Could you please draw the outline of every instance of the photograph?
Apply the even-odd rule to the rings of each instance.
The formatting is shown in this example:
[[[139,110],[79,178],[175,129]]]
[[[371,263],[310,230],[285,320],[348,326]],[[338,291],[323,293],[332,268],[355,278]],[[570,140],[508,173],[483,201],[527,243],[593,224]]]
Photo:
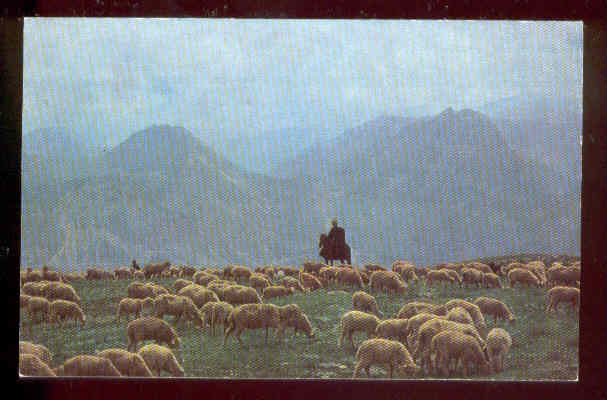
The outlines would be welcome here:
[[[582,117],[584,26],[581,21],[479,20],[181,18],[23,18],[20,253],[19,377],[88,377],[229,380],[432,380],[578,382],[581,261]]]

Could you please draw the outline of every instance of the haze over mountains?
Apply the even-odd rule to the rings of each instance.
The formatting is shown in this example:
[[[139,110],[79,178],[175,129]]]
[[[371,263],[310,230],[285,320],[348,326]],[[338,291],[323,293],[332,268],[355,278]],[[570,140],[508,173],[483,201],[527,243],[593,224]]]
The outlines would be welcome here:
[[[252,148],[248,158],[242,162],[244,147],[234,153],[209,146],[204,132],[191,132],[178,126],[156,125],[134,133],[115,147],[99,151],[66,139],[63,147],[56,147],[60,156],[42,157],[47,150],[36,144],[36,138],[60,137],[58,132],[46,131],[24,137],[22,208],[22,264],[74,268],[125,265],[135,258],[141,263],[170,259],[171,263],[214,266],[243,265],[299,264],[306,259],[318,260],[318,233],[326,231],[331,217],[337,217],[352,248],[354,263],[378,262],[386,265],[397,259],[408,259],[422,266],[442,261],[527,252],[558,254],[580,254],[581,147],[576,140],[581,134],[581,114],[573,111],[574,118],[545,119],[541,114],[516,120],[511,112],[491,116],[472,110],[447,110],[422,117],[384,115],[327,139],[326,135],[306,137],[306,130],[274,133],[273,138],[284,138],[278,148],[270,147],[271,140]]]

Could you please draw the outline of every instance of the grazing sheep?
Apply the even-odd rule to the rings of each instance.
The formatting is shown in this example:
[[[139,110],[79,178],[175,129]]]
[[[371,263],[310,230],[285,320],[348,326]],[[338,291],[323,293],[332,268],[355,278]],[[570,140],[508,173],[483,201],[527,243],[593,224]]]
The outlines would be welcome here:
[[[374,314],[379,318],[383,317],[383,314],[379,311],[376,300],[372,295],[368,294],[363,291],[358,291],[353,294],[352,298],[353,310],[356,310]]]
[[[103,358],[110,360],[122,376],[139,377],[152,377],[153,375],[143,358],[138,353],[132,353],[123,349],[107,349],[97,353],[97,356]]]
[[[134,271],[128,267],[122,267],[115,270],[114,271],[114,275],[116,279],[130,279],[133,277],[133,273]]]
[[[484,349],[485,343],[474,326],[474,325],[460,323],[440,318],[434,318],[421,325],[418,331],[415,342],[416,346],[413,356],[416,360],[419,356],[421,367],[425,366],[431,367],[431,339],[438,333],[447,330],[457,330],[472,336],[477,340],[479,345]]]
[[[23,293],[24,293],[30,296],[45,297],[44,292],[44,290],[46,286],[49,282],[45,281],[37,281],[35,282],[29,282],[23,285],[22,289]]]
[[[403,344],[396,341],[375,338],[375,339],[364,340],[356,352],[356,363],[353,375],[353,378],[357,378],[360,374],[360,370],[364,369],[370,378],[370,365],[376,365],[389,366],[389,377],[393,378],[393,372],[395,368],[404,376],[418,373],[420,369],[414,362],[411,356],[406,348]]]
[[[177,279],[175,283],[174,284],[175,292],[178,292],[183,288],[190,285],[190,284],[194,283],[193,281],[182,279]]]
[[[52,356],[50,352],[44,345],[40,344],[35,344],[30,342],[24,341],[19,341],[19,354],[29,354],[34,355],[47,365],[51,366],[52,360]]]
[[[279,307],[273,304],[244,304],[233,309],[228,318],[228,326],[224,335],[224,345],[229,335],[233,333],[240,345],[244,345],[240,337],[244,330],[249,329],[253,330],[260,329],[265,329],[265,342],[267,345],[268,332],[269,328],[275,328],[279,337],[285,322],[281,321]]]
[[[64,300],[56,300],[50,303],[50,322],[54,322],[58,320],[63,321],[66,319],[72,319],[75,321],[80,321],[83,326],[86,320],[86,317],[83,312],[79,305],[73,302]]]
[[[46,281],[54,281],[58,282],[62,281],[61,276],[61,274],[56,271],[49,270],[47,266],[43,266],[42,273],[42,279]]]
[[[482,277],[482,283],[484,287],[489,288],[503,288],[498,276],[494,273],[484,273]]]
[[[547,304],[546,312],[557,311],[559,303],[569,303],[574,311],[576,310],[580,300],[580,289],[574,287],[564,286],[557,286],[547,291]]]
[[[513,262],[503,266],[500,268],[500,272],[502,276],[507,276],[508,273],[513,269],[519,268],[524,269],[526,265],[519,262]]]
[[[406,329],[407,337],[407,344],[410,348],[414,348],[414,341],[417,336],[420,327],[426,322],[430,320],[435,318],[439,318],[446,319],[446,316],[438,316],[431,313],[424,312],[417,314],[407,320],[407,325]]]
[[[50,314],[50,302],[46,299],[42,297],[31,296],[28,303],[28,311],[32,321],[36,322],[36,315],[41,312],[41,320],[49,320]]]
[[[186,277],[191,278],[197,272],[196,268],[189,266],[181,266],[180,276],[182,277]]]
[[[508,332],[501,328],[494,328],[488,333],[486,341],[487,353],[492,369],[497,372],[500,372],[504,370],[504,358],[509,351],[512,344],[512,340]]]
[[[101,357],[89,355],[78,355],[67,360],[59,367],[55,371],[58,376],[118,376],[116,377],[122,376],[116,367],[112,363],[110,360]]]
[[[485,328],[485,321],[482,313],[480,309],[477,305],[461,299],[453,299],[444,304],[448,312],[453,308],[458,307],[458,306],[463,308],[469,313],[472,318],[477,329],[481,330]]]
[[[431,271],[431,269],[427,267],[421,267],[415,266],[415,271],[416,275],[420,278],[427,278],[427,274]]]
[[[364,284],[360,275],[357,271],[350,268],[341,268],[337,270],[335,280],[338,284],[346,286],[352,286],[359,289],[364,289]]]
[[[299,279],[301,281],[303,288],[311,292],[321,288],[323,287],[323,286],[320,280],[310,273],[300,272]]]
[[[260,273],[254,273],[250,276],[249,280],[250,286],[256,290],[258,290],[261,292],[267,287],[271,286],[271,282],[269,280],[264,274]]]
[[[294,334],[297,335],[297,333],[301,331],[305,334],[310,338],[314,337],[313,329],[308,317],[304,313],[300,313],[286,320],[285,329],[290,327],[294,328]]]
[[[200,310],[203,322],[203,332],[205,327],[208,323],[210,330],[211,334],[214,336],[216,332],[216,326],[220,324],[224,327],[224,334],[227,327],[227,320],[229,315],[233,309],[232,305],[226,302],[207,302]]]
[[[370,280],[368,273],[364,271],[361,271],[357,269],[357,271],[360,276],[362,280],[364,285],[368,285]]]
[[[143,271],[137,270],[139,271],[135,271],[132,278],[141,280],[145,279],[145,275],[144,275]]]
[[[84,275],[76,273],[64,273],[63,276],[63,281],[69,283],[79,280],[83,280],[85,279]]]
[[[236,285],[226,287],[223,293],[223,301],[227,302],[233,305],[249,304],[254,303],[261,303],[263,302],[256,290],[250,287],[245,287]]]
[[[134,298],[143,299],[147,297],[154,298],[154,292],[151,286],[147,285],[147,284],[136,281],[131,283],[127,288],[127,293],[129,298]]]
[[[271,298],[278,297],[285,297],[290,295],[294,293],[295,291],[294,287],[275,286],[271,286],[263,289],[263,300],[267,300]]]
[[[407,344],[408,326],[408,319],[389,319],[380,322],[377,326],[375,333],[376,337],[381,338],[394,338],[398,340],[402,343],[406,345]]]
[[[477,262],[473,262],[466,265],[469,268],[471,268],[479,271],[483,273],[493,273],[493,270],[487,265],[483,263]]]
[[[27,309],[29,303],[29,299],[32,297],[26,294],[20,294],[20,310],[21,308],[25,308]]]
[[[451,276],[444,270],[429,270],[426,276],[426,286],[430,287],[434,285],[434,283],[443,282],[451,283],[451,284],[455,283],[455,279]]]
[[[485,315],[494,317],[494,323],[496,323],[498,318],[500,319],[507,320],[514,324],[516,319],[506,304],[501,301],[497,299],[485,297],[479,297],[472,303],[478,306],[482,313]]]
[[[136,318],[139,318],[141,313],[144,308],[149,308],[153,306],[154,302],[153,298],[147,297],[149,298],[141,299],[125,298],[121,300],[118,307],[117,316],[117,322],[120,322],[120,316],[126,315],[128,321],[129,315],[134,314]]]
[[[108,271],[98,268],[90,268],[86,270],[86,279],[89,280],[114,280],[115,278],[114,274]]]
[[[445,375],[449,375],[449,365],[451,360],[454,360],[457,369],[458,360],[462,361],[464,376],[468,376],[470,371],[470,365],[484,369],[485,372],[490,372],[491,368],[486,355],[478,341],[474,337],[459,330],[443,330],[432,337],[430,345],[430,355],[436,354],[435,362],[437,369],[442,369]]]
[[[469,313],[463,308],[458,306],[453,308],[447,313],[446,318],[447,320],[468,324],[473,324],[473,320]]]
[[[145,362],[149,369],[155,372],[157,376],[161,376],[162,371],[168,372],[171,376],[182,377],[185,375],[184,370],[177,360],[172,351],[167,347],[156,344],[147,344],[140,349],[137,353]]]
[[[43,377],[56,376],[55,372],[50,368],[48,364],[43,361],[37,356],[33,354],[21,353],[19,355],[19,373],[23,376],[30,376]]]
[[[162,276],[162,272],[166,270],[170,267],[170,263],[171,262],[167,261],[163,263],[154,263],[146,264],[143,269],[143,272],[146,279],[149,279],[153,277],[160,277]]]
[[[541,284],[538,278],[530,271],[526,269],[518,268],[514,268],[509,271],[507,276],[511,287],[514,287],[515,283],[523,284],[527,286],[534,286],[540,288]]]
[[[363,267],[365,272],[369,274],[371,274],[376,271],[388,271],[388,269],[380,265],[376,264],[368,264]],[[396,271],[392,270],[395,272],[398,272]]]
[[[454,283],[456,282],[459,284],[460,288],[463,284],[462,276],[459,274],[457,270],[453,269],[444,268],[440,270],[445,272],[454,279]]]
[[[305,289],[297,278],[290,276],[285,276],[285,277],[281,279],[279,283],[283,286],[288,288],[291,287],[300,292],[305,292]]]
[[[338,270],[334,267],[326,266],[319,271],[319,277],[327,281],[328,282],[332,282],[336,279],[336,275]]]
[[[406,285],[402,280],[400,276],[396,272],[390,271],[383,271],[379,270],[381,271],[376,271],[371,274],[370,278],[369,287],[374,291],[381,290],[386,291],[390,293],[394,292],[401,295],[405,293]]]
[[[137,343],[147,340],[154,340],[159,344],[166,344],[171,347],[179,346],[180,340],[175,330],[165,321],[155,317],[147,316],[145,317],[141,317],[130,322],[127,327],[127,332],[128,342],[127,351],[131,349],[136,350]]]
[[[477,286],[478,288],[482,287],[483,277],[483,272],[477,269],[467,267],[462,269],[462,279],[463,283]]]
[[[279,270],[283,271],[284,275],[287,276],[295,277],[298,276],[300,270],[298,268],[291,266],[281,266],[283,267],[278,267]]]
[[[155,283],[151,282],[150,282],[145,285],[149,287],[150,287],[154,298],[160,296],[164,294],[169,294],[169,291],[164,287]]]
[[[548,278],[548,282],[550,286],[575,286],[576,282],[580,280],[581,276],[581,269],[574,267],[567,267],[560,265],[562,266],[554,266],[549,269],[547,273]]]
[[[165,314],[171,315],[175,316],[175,324],[180,320],[182,316],[187,320],[193,321],[196,324],[201,327],[204,325],[199,311],[196,305],[191,298],[185,296],[165,294],[158,297],[154,300],[154,312],[155,316],[162,319]]]
[[[408,319],[420,313],[424,312],[442,316],[446,315],[447,311],[448,311],[444,305],[427,303],[421,302],[411,302],[402,306],[395,317],[402,319]]]
[[[304,262],[302,265],[303,269],[303,272],[313,274],[317,276],[319,275],[321,269],[326,266],[325,264],[321,263],[308,262]]]
[[[192,277],[194,282],[195,283],[202,286],[207,286],[210,282],[221,279],[219,277],[213,274],[201,271],[197,271]]]
[[[547,270],[545,265],[542,261],[538,260],[536,261],[532,261],[526,264],[524,267],[534,273],[540,282],[541,286],[544,286],[547,282]]]
[[[374,337],[377,326],[381,321],[374,315],[359,311],[351,311],[344,314],[341,319],[341,334],[338,340],[338,347],[342,345],[344,338],[348,338],[353,349],[355,348],[352,336],[354,332],[361,331],[366,332],[369,339]]]
[[[60,299],[70,301],[75,303],[80,304],[81,300],[71,285],[60,282],[49,282],[43,289],[44,296],[47,300],[51,301]]]
[[[213,291],[196,284],[191,284],[179,290],[178,295],[188,297],[193,301],[195,305],[199,308],[208,302],[212,301],[216,302],[220,300],[216,293]]]
[[[32,272],[31,268],[28,268],[28,270],[22,278],[22,284],[26,284],[26,283],[42,281],[43,280],[42,273],[42,272],[37,270]]]
[[[242,281],[240,280],[248,281],[252,273],[251,269],[247,267],[243,266],[233,266],[231,273],[232,277],[238,282]]]

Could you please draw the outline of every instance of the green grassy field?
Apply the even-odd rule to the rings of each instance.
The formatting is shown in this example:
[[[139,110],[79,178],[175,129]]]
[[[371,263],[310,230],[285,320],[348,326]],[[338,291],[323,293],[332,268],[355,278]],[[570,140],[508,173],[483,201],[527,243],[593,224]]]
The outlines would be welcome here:
[[[188,322],[174,325],[183,343],[174,353],[190,377],[229,378],[348,378],[352,376],[356,355],[347,342],[341,349],[336,345],[340,334],[339,322],[342,315],[351,309],[352,289],[333,286],[310,294],[297,294],[270,302],[280,305],[295,303],[308,315],[316,332],[314,338],[289,334],[280,342],[272,330],[266,346],[263,330],[247,331],[242,335],[244,347],[231,335],[224,347],[222,334],[211,336]],[[470,379],[513,380],[576,380],[578,372],[579,315],[564,307],[556,313],[545,314],[545,289],[528,288],[478,289],[445,286],[426,289],[424,283],[410,285],[404,296],[375,295],[380,309],[386,318],[391,317],[405,303],[416,300],[443,303],[455,297],[472,301],[479,296],[495,297],[505,302],[517,318],[516,325],[498,321],[497,325],[507,330],[513,338],[513,345],[505,361],[505,369],[502,373],[490,375],[472,375]],[[45,323],[33,324],[25,311],[21,310],[20,339],[44,344],[53,354],[53,368],[77,354],[91,354],[109,348],[127,348],[126,318],[117,323],[115,316],[120,298],[127,297],[127,286],[134,280],[102,281],[82,281],[72,283],[82,300],[82,307],[87,317],[84,327],[70,321],[61,327]],[[372,378],[387,378],[387,374],[382,367],[371,367]],[[175,278],[154,280],[172,291]],[[355,345],[366,339],[366,334],[355,334]],[[422,375],[413,379],[428,379],[445,377]],[[492,319],[487,319],[487,329],[496,326]],[[172,322],[173,317],[165,316],[165,320]],[[348,290],[344,292],[328,293],[336,290]],[[450,378],[462,378],[456,375]]]

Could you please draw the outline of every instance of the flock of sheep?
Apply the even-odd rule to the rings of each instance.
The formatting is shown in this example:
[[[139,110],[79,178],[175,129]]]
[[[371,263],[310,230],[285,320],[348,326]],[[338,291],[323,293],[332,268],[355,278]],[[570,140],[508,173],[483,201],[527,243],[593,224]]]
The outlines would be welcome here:
[[[86,316],[81,307],[81,299],[70,284],[73,280],[138,279],[127,287],[126,297],[120,300],[116,313],[117,322],[134,317],[126,326],[128,342],[125,349],[107,349],[92,355],[78,355],[51,369],[52,355],[44,345],[21,341],[19,349],[19,370],[25,376],[159,376],[163,371],[180,378],[186,374],[172,351],[181,343],[174,327],[162,318],[171,314],[174,324],[180,320],[191,321],[204,332],[215,335],[219,326],[223,327],[223,344],[233,335],[242,346],[242,332],[264,328],[266,344],[270,327],[280,339],[288,328],[314,338],[315,331],[307,315],[294,303],[281,306],[268,303],[268,299],[289,296],[296,292],[308,293],[336,284],[353,290],[352,309],[341,317],[338,347],[347,340],[356,351],[353,378],[358,377],[363,369],[369,377],[371,365],[385,366],[391,379],[395,371],[402,377],[421,376],[424,372],[448,375],[458,369],[467,377],[473,369],[486,374],[504,370],[504,358],[513,341],[506,329],[496,327],[487,332],[484,317],[515,323],[516,319],[507,304],[492,297],[479,297],[472,302],[454,298],[444,304],[413,302],[405,303],[397,314],[385,319],[372,293],[384,292],[401,297],[410,281],[423,281],[427,288],[438,284],[495,288],[502,288],[502,278],[512,287],[530,286],[546,288],[546,312],[556,311],[560,303],[568,303],[575,312],[579,304],[581,262],[566,266],[555,262],[549,269],[540,261],[507,264],[496,270],[483,263],[440,264],[434,267],[421,267],[398,260],[388,269],[374,263],[361,269],[346,265],[334,266],[305,262],[301,269],[293,267],[259,267],[254,270],[243,266],[230,266],[223,269],[198,269],[188,266],[173,267],[168,263],[146,265],[141,271],[123,267],[110,272],[94,268],[88,269],[85,274],[58,273],[47,268],[34,271],[29,268],[21,274],[20,307],[27,311],[33,323],[62,323],[69,318],[84,326]],[[178,277],[171,291],[157,283],[144,281],[156,277]],[[355,332],[365,332],[368,338],[356,348],[352,337]],[[137,350],[139,342],[145,345]]]

